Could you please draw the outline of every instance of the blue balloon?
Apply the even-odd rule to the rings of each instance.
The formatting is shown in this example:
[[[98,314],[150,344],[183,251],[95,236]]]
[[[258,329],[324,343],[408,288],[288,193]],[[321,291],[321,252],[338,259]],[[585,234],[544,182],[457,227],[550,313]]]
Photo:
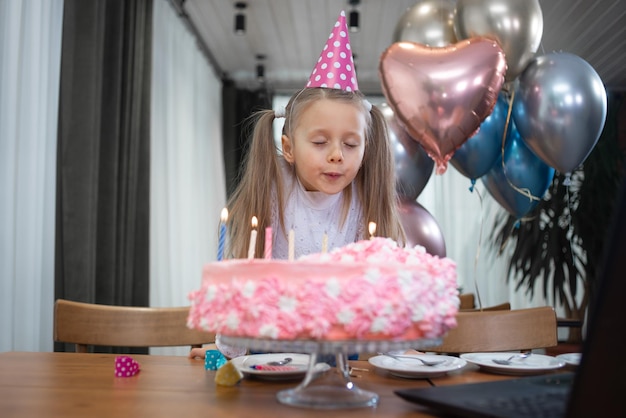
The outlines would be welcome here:
[[[503,136],[508,110],[508,102],[504,94],[501,92],[492,112],[481,124],[478,131],[457,149],[450,160],[451,164],[463,175],[472,180],[479,178],[486,174],[491,168],[501,154]]]
[[[553,179],[555,170],[540,159],[526,146],[512,120],[507,135],[504,151],[504,159],[500,157],[486,175],[480,178],[493,198],[505,209],[518,220],[535,208],[548,189]],[[519,191],[524,189],[530,196]]]

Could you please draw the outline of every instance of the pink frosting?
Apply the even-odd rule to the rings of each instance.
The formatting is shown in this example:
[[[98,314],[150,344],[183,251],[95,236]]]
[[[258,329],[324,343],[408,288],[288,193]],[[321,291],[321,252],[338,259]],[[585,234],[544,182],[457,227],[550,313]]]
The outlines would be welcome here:
[[[429,255],[422,247],[402,248],[390,239],[376,238],[371,240],[354,243],[327,253],[308,256],[293,262],[257,259],[249,260],[231,260],[208,264],[204,267],[202,286],[190,294],[191,306],[188,322],[189,327],[231,336],[288,340],[295,339],[340,340],[369,339],[389,339],[398,340],[441,337],[451,328],[455,326],[459,303],[456,279],[456,265],[452,260]]]

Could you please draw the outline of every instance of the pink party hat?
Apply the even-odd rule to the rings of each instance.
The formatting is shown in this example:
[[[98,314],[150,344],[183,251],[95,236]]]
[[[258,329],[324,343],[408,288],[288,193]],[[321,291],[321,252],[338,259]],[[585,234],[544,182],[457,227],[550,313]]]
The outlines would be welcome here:
[[[311,74],[306,87],[319,87],[339,89],[347,91],[354,91],[358,90],[358,86],[348,32],[345,12],[342,11],[321,53],[317,63]]]

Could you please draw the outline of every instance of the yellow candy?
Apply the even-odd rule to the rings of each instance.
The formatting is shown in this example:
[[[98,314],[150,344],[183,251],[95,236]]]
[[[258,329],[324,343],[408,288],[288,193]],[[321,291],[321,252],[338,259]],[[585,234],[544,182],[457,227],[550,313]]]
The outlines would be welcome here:
[[[231,361],[229,361],[219,368],[216,373],[215,377],[215,381],[218,385],[227,386],[234,386],[243,378],[243,374],[239,370]]]

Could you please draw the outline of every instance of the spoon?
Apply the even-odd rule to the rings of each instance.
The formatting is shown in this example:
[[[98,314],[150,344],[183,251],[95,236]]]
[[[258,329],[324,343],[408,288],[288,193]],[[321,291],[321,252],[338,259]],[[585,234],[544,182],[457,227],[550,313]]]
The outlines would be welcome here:
[[[408,356],[396,355],[388,353],[379,353],[382,355],[390,357],[396,360],[400,361],[403,359],[408,359],[417,360],[419,361],[426,366],[435,366],[443,363],[447,360],[439,360],[433,361],[425,360],[415,356]]]
[[[287,357],[283,360],[275,361],[271,361],[267,363],[267,365],[276,366],[280,366],[285,365],[291,362],[292,360],[292,358],[291,357]]]
[[[511,364],[513,359],[516,358],[524,359],[528,357],[530,353],[519,353],[521,354],[517,354],[513,355],[506,359],[492,359],[493,362],[500,365],[509,365]]]

